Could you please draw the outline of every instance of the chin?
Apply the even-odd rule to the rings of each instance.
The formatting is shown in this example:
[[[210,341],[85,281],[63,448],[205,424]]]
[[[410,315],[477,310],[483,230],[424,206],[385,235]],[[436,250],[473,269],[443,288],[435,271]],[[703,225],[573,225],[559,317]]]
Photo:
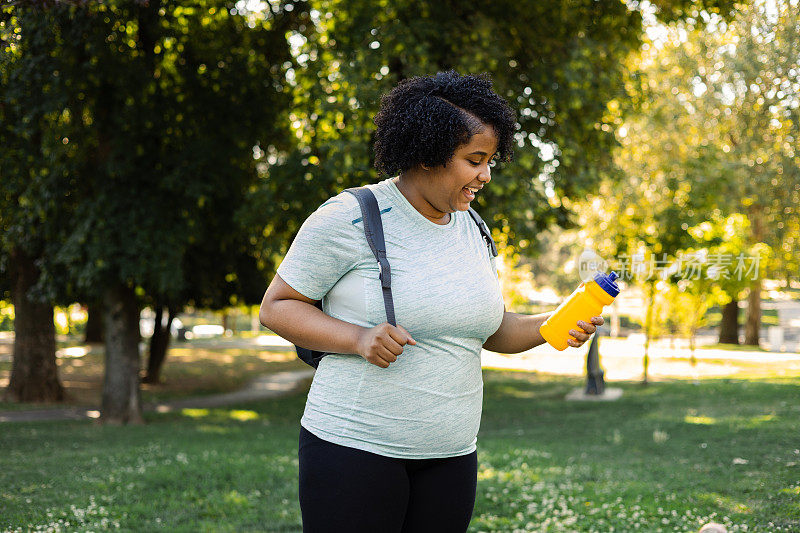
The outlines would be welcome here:
[[[449,210],[452,214],[452,212],[461,211],[467,211],[471,205],[470,201],[465,203],[462,199],[462,201],[456,202],[450,205]]]

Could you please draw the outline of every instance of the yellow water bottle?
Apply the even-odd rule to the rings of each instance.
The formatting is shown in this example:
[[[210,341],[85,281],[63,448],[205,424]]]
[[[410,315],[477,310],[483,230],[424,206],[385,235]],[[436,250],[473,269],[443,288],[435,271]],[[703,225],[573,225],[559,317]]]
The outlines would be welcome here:
[[[562,302],[549,318],[540,327],[540,333],[547,342],[558,350],[565,350],[568,346],[568,340],[573,337],[569,334],[569,330],[578,328],[577,323],[580,319],[591,324],[591,317],[601,315],[604,306],[611,304],[620,291],[616,281],[618,277],[617,273],[612,271],[609,275],[598,273],[589,281],[581,284],[566,300]]]

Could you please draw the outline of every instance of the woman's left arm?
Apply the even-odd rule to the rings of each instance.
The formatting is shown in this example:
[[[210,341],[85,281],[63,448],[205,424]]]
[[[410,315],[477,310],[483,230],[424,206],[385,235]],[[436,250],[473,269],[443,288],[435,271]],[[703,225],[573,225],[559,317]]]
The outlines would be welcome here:
[[[540,327],[552,313],[544,313],[536,315],[526,315],[505,311],[501,324],[497,331],[484,342],[483,349],[499,353],[517,353],[525,351],[545,343],[539,331]],[[601,325],[605,322],[601,316],[591,317],[591,324],[584,321],[578,321],[575,328],[569,332],[572,337],[568,341],[569,346],[578,347],[582,346],[596,330],[597,326]]]

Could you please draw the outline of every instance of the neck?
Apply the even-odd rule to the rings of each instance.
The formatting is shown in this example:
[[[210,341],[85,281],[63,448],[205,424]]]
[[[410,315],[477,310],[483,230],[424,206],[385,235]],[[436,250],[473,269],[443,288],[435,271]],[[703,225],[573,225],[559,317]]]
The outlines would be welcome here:
[[[440,211],[435,207],[425,198],[424,189],[421,185],[422,181],[431,179],[427,172],[422,176],[416,175],[410,171],[401,174],[393,180],[401,193],[416,210],[426,218],[437,224],[442,225],[449,223],[451,215],[450,213]]]

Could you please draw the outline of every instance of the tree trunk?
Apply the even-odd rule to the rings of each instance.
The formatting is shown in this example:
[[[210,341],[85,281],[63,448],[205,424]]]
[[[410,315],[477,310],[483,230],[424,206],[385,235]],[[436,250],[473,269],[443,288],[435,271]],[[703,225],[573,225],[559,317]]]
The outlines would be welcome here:
[[[752,282],[747,300],[748,301],[747,316],[745,327],[745,345],[759,346],[759,342],[761,321],[761,306],[760,302],[761,296],[761,279]]]
[[[756,279],[752,280],[748,297],[748,306],[747,317],[745,325],[745,345],[759,346],[759,342],[761,321],[761,306],[760,302],[761,294],[761,273],[757,270],[755,275]],[[752,244],[757,244],[763,242],[765,235],[763,208],[758,204],[754,204],[749,209],[748,216],[750,223],[751,234],[750,236]]]
[[[4,396],[7,401],[28,402],[59,402],[64,400],[64,390],[58,376],[56,357],[54,310],[51,304],[32,301],[28,298],[29,289],[37,282],[39,272],[32,259],[19,250],[12,250],[11,255],[11,296],[15,311],[15,337],[11,377]]]
[[[655,282],[649,282],[648,299],[645,323],[645,339],[643,363],[643,384],[648,385],[649,349],[651,334],[653,315],[653,310],[655,294]]]
[[[258,315],[259,313],[259,306],[250,306],[251,324],[251,331],[257,333],[261,331],[261,327]]]
[[[734,298],[722,308],[722,316],[720,326],[719,343],[724,344],[739,344],[739,321],[738,317],[739,313],[738,300]]]
[[[610,329],[610,336],[615,338],[620,335],[620,319],[616,304],[615,306],[613,303],[610,309],[611,314]]]
[[[104,341],[103,330],[103,316],[104,312],[101,299],[88,305],[87,310],[88,315],[87,319],[84,342],[88,344],[93,343],[101,343]]]
[[[154,323],[154,331],[150,341],[148,362],[146,374],[142,381],[145,383],[155,384],[160,383],[160,372],[167,353],[168,348],[171,337],[170,332],[175,313],[171,313],[169,309],[157,304],[156,309],[156,315]],[[166,325],[162,325],[163,321],[163,316],[165,309],[167,316]]]
[[[102,411],[101,422],[112,424],[137,424],[142,423],[140,390],[139,385],[139,311],[135,296],[134,290],[124,285],[118,285],[107,290],[104,295],[104,304],[106,309],[105,322],[105,372],[102,399]]]
[[[229,329],[229,317],[227,309],[222,311],[222,319],[223,335],[226,335]]]

